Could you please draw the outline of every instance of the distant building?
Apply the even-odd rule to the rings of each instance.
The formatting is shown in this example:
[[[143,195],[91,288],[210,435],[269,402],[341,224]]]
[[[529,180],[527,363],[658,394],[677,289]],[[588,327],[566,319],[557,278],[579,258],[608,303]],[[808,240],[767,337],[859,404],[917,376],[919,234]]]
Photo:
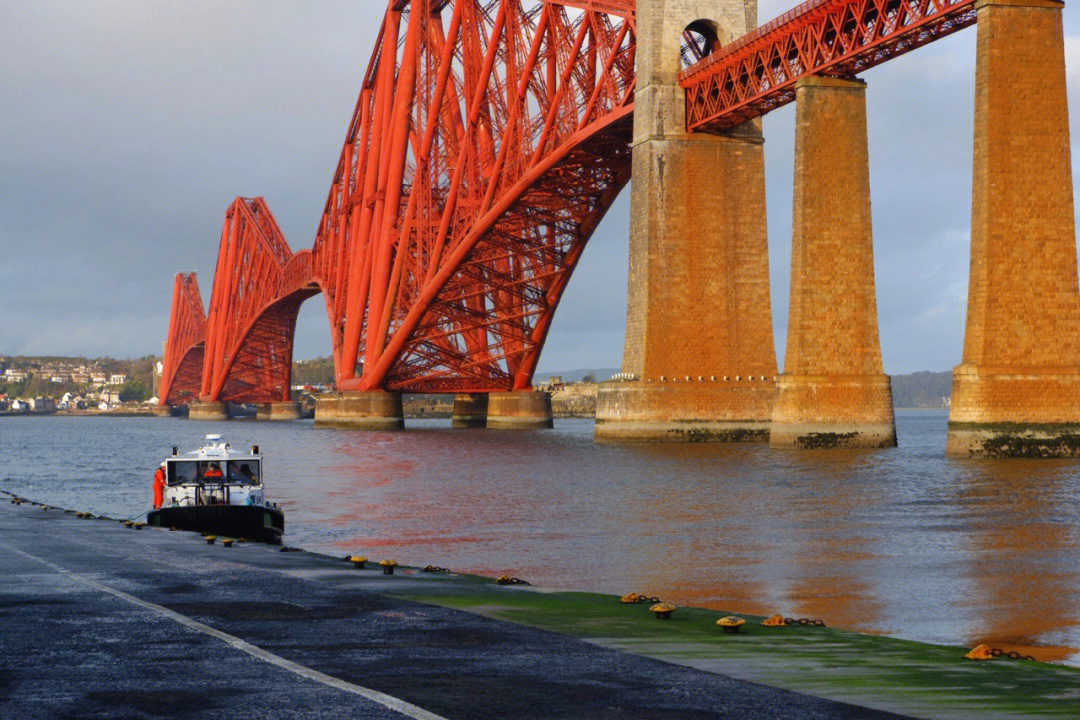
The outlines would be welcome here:
[[[34,412],[54,412],[57,408],[55,400],[47,397],[38,397],[30,399],[29,403],[30,409]]]
[[[21,382],[27,380],[30,376],[29,372],[19,369],[9,368],[4,371],[4,379],[9,382]]]
[[[564,383],[562,377],[557,375],[549,377],[546,381],[540,381],[536,383],[537,389],[551,391],[555,391],[563,387]]]
[[[92,373],[90,377],[91,383],[95,385],[103,385],[107,384],[108,380],[108,376],[102,373]]]
[[[110,375],[108,383],[110,385],[122,385],[127,382],[127,375],[123,373],[114,373]]]
[[[63,410],[81,410],[86,408],[86,404],[84,398],[68,391],[62,397],[58,405],[58,409]]]

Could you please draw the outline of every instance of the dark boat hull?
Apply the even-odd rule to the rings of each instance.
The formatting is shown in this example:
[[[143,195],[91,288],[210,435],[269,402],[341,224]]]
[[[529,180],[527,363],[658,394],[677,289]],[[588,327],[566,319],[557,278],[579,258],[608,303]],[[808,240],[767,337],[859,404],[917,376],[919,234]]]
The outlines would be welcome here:
[[[150,526],[167,527],[251,540],[273,544],[281,544],[284,530],[284,513],[276,507],[262,507],[254,505],[198,505],[200,506],[166,507],[148,513],[147,521]]]

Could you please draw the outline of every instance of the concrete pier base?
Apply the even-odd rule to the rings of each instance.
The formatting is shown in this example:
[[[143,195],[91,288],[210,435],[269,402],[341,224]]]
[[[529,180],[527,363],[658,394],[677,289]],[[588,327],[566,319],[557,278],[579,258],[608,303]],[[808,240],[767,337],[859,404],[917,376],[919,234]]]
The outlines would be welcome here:
[[[229,419],[230,415],[228,403],[217,401],[201,401],[197,402],[192,402],[189,406],[188,419],[195,420],[219,421]]]
[[[396,430],[404,428],[404,417],[401,396],[399,392],[377,391],[348,391],[344,392],[322,394],[316,399],[315,427],[374,430]]]
[[[730,377],[725,378],[657,382],[621,381],[602,383],[598,391],[594,440],[601,441],[647,442],[652,441],[695,442],[763,442],[769,440],[769,421],[775,388],[773,378],[765,376]]]
[[[839,448],[874,448],[895,447],[897,443],[891,395],[891,381],[888,375],[817,376],[784,374],[779,377],[770,437],[770,444],[810,449]]]
[[[451,424],[452,428],[482,428],[486,426],[487,422],[488,393],[457,393],[454,398],[453,412]]]
[[[172,417],[174,413],[172,406],[166,405],[158,405],[152,409],[151,413],[156,417]]]
[[[256,419],[260,420],[281,421],[298,420],[301,416],[301,409],[299,403],[290,401],[283,402],[261,403],[255,404],[256,410]]]
[[[488,394],[486,427],[498,429],[546,429],[554,427],[550,393],[541,391],[519,391],[517,392],[501,392]]]

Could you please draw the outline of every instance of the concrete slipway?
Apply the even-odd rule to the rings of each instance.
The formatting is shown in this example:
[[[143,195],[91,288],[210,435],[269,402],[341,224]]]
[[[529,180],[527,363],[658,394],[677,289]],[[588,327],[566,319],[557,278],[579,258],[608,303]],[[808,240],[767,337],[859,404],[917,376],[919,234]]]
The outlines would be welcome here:
[[[963,648],[935,646],[818,627],[762,628],[752,616],[739,634],[721,634],[714,621],[724,613],[680,607],[668,621],[655,619],[646,604],[620,604],[617,597],[497,585],[489,578],[400,567],[389,577],[374,564],[360,570],[339,558],[254,544],[208,545],[199,535],[146,527],[140,531],[111,520],[77,517],[73,512],[1,497],[0,505],[0,716],[14,718],[334,718],[608,718],[703,720],[707,718],[870,718],[897,715],[948,718],[1080,717],[1080,670],[1024,660],[965,661]]]

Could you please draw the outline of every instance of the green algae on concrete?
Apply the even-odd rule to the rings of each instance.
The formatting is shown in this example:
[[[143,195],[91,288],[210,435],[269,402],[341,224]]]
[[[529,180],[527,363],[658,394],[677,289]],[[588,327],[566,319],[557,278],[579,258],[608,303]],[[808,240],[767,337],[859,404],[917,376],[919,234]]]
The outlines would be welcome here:
[[[730,613],[680,606],[668,621],[656,621],[646,604],[623,604],[614,596],[575,592],[553,592],[532,588],[495,586],[489,578],[453,574],[433,583],[417,583],[389,592],[392,596],[453,608],[577,637],[603,646],[755,682],[868,707],[922,717],[951,718],[976,714],[986,718],[1080,717],[1080,669],[1024,660],[969,661],[962,658],[968,648],[935,645],[830,628],[799,625],[779,628],[760,627],[761,616],[740,615],[748,620],[738,634],[724,634],[714,625],[717,618]]]
[[[958,447],[951,452],[958,456],[998,458],[1074,458],[1080,455],[1080,423],[979,423],[950,421],[948,425],[951,441]]]

